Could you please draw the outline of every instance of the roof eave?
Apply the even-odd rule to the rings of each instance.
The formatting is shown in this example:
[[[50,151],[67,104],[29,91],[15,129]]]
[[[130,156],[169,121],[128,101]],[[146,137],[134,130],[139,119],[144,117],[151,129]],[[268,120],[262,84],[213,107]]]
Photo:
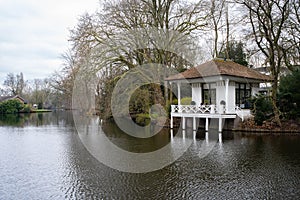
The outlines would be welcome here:
[[[224,80],[226,79],[233,80],[241,82],[252,82],[257,83],[270,82],[274,80],[270,77],[266,77],[266,79],[261,78],[247,77],[235,76],[233,75],[221,74],[219,75],[202,77],[184,78],[170,79],[166,79],[166,81],[171,82],[190,82],[190,83],[199,81],[200,82],[211,82],[219,80]]]

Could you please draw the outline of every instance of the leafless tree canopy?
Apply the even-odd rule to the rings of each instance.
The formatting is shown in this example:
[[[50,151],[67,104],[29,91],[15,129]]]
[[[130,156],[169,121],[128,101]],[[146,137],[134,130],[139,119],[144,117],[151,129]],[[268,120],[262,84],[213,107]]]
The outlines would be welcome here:
[[[15,75],[12,73],[7,74],[7,76],[4,82],[4,86],[6,87],[6,90],[9,95],[22,95],[25,87],[25,82],[23,77],[23,73],[22,72],[19,74]]]
[[[271,0],[267,1],[263,0],[252,0],[248,1],[243,1],[242,4],[245,5],[248,10],[249,23],[251,24],[252,31],[251,33],[260,51],[264,55],[267,64],[274,79],[272,86],[272,100],[276,121],[280,126],[280,122],[279,118],[280,114],[276,104],[277,98],[277,93],[280,75],[283,68],[287,67],[292,70],[299,65],[299,37],[294,34],[297,32],[299,36],[299,20],[297,19],[299,8],[299,3],[295,0]],[[297,30],[296,26],[298,26],[298,32]]]
[[[293,70],[298,67],[300,61],[299,50],[299,0],[232,0],[205,0],[199,1],[177,0],[105,0],[98,12],[84,15],[80,18],[77,26],[71,30],[70,41],[73,47],[64,57],[66,64],[61,72],[56,74],[54,80],[56,87],[70,96],[77,72],[84,70],[88,76],[96,73],[99,78],[96,95],[109,96],[115,84],[122,75],[137,66],[152,63],[161,64],[168,68],[173,68],[181,71],[196,64],[199,57],[208,59],[219,56],[221,52],[229,57],[230,40],[244,41],[245,47],[250,53],[247,57],[259,55],[258,60],[264,60],[274,78],[273,89],[272,89],[274,109],[279,120],[279,113],[276,107],[276,95],[280,76],[283,68]],[[207,56],[208,52],[200,51],[204,43],[211,45],[211,55]],[[110,107],[108,99],[105,107]]]

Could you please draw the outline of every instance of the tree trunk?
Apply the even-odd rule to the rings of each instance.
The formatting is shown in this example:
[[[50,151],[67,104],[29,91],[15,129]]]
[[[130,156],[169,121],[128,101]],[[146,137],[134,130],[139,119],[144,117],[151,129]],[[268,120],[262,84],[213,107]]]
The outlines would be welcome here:
[[[152,97],[154,101],[154,105],[155,104],[165,105],[165,100],[163,95],[162,92],[160,85],[158,84],[153,83],[152,85],[151,83],[152,92],[153,90],[153,95]]]
[[[230,51],[229,47],[229,43],[230,27],[229,19],[228,10],[228,3],[227,1],[225,5],[226,7],[226,58],[229,59],[230,59],[229,54],[229,49]]]
[[[274,112],[274,119],[277,124],[277,125],[281,127],[280,114],[279,107],[278,109],[277,102],[277,95],[278,85],[278,81],[276,77],[276,81],[275,79],[272,85],[272,95],[271,97],[273,110]]]

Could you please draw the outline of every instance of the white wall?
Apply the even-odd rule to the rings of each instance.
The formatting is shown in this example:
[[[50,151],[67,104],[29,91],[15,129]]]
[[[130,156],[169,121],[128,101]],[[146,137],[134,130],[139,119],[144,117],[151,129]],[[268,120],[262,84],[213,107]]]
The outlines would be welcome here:
[[[250,95],[254,96],[259,93],[259,88],[257,87],[252,87],[252,91],[251,92],[252,94]]]
[[[224,85],[220,85],[216,87],[216,101],[217,105],[220,105],[220,103],[222,100],[225,101],[228,108],[228,112],[234,112],[236,104],[235,101],[236,98],[235,93],[235,84],[234,82],[230,82],[228,88],[228,102],[226,102],[226,86]]]
[[[196,102],[196,105],[200,105],[202,101],[202,88],[198,86],[199,87],[196,87],[192,86],[192,101]]]
[[[229,85],[228,92],[229,93],[228,98],[228,109],[230,112],[234,112],[235,111],[236,101],[235,103],[236,99],[235,85],[231,86],[233,85]]]
[[[224,101],[226,101],[225,95],[226,89],[225,91],[225,86],[216,86],[216,104],[219,105],[221,104],[219,103],[223,100]]]

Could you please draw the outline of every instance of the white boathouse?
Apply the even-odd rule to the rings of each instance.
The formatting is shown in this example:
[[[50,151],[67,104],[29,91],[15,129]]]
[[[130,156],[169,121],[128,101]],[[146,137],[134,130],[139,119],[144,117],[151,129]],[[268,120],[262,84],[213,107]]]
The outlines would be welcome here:
[[[182,128],[186,129],[186,118],[193,118],[193,130],[196,130],[196,118],[202,118],[206,119],[205,128],[207,132],[209,120],[213,118],[219,119],[219,132],[222,132],[222,120],[239,117],[243,120],[245,116],[250,115],[249,104],[249,99],[258,93],[260,83],[264,83],[272,81],[271,77],[260,73],[252,69],[229,60],[221,59],[215,59],[175,75],[169,76],[166,80],[169,84],[173,84],[177,85],[177,90],[178,105],[171,105],[171,128],[173,128],[173,117],[181,117],[183,123]],[[181,105],[181,84],[188,83],[192,89],[192,105]]]

